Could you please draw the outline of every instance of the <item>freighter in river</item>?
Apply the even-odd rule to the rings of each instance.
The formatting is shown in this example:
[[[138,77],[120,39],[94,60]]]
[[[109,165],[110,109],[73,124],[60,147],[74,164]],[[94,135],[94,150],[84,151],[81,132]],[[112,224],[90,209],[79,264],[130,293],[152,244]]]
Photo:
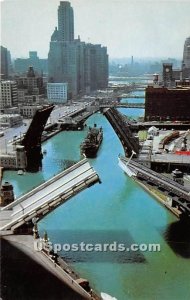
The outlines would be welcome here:
[[[103,138],[103,130],[101,126],[99,129],[95,123],[93,128],[89,127],[89,130],[87,135],[84,141],[80,146],[81,152],[81,154],[86,154],[84,155],[88,158],[92,158],[96,157],[97,152],[102,142]]]

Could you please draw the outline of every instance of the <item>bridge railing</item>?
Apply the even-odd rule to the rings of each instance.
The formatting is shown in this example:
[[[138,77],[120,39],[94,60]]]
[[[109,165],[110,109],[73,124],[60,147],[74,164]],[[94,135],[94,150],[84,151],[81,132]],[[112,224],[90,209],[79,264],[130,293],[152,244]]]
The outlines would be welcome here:
[[[100,182],[98,175],[90,165],[86,159],[85,159],[79,163],[83,163],[82,168],[78,164],[78,167],[74,166],[66,170],[68,172],[62,172],[63,177],[63,181],[60,182],[51,189],[51,185],[48,185],[49,189],[48,188],[46,192],[44,189],[41,196],[39,189],[33,196],[32,195],[33,199],[29,197],[21,202],[17,203],[13,208],[14,209],[10,219],[0,230],[14,230],[22,225],[32,221],[33,218],[36,217],[40,219],[46,215],[50,212],[56,207],[60,205],[64,202],[78,193],[82,190],[89,187],[99,181]]]
[[[87,162],[88,161],[85,157],[85,159],[81,160],[72,166],[58,174],[43,183],[24,195],[18,198],[13,202],[2,208],[1,210],[7,210],[11,209],[16,205],[22,202],[36,193],[41,190],[42,190],[48,186],[62,177],[66,175],[72,171],[73,170],[81,166]]]

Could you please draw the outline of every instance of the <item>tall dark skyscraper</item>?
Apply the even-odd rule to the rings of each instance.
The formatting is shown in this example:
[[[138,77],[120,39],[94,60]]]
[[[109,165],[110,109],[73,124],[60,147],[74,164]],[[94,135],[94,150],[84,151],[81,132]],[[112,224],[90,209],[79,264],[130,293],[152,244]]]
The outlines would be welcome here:
[[[74,39],[74,20],[73,9],[68,1],[61,1],[59,6],[58,9],[58,25],[59,37],[60,41],[73,41]]]

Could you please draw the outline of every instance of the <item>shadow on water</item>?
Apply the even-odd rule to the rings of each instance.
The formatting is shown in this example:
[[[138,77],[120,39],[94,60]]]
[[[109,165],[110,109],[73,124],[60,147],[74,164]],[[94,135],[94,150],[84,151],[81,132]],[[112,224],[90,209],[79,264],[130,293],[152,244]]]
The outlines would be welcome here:
[[[126,230],[82,230],[78,231],[66,230],[57,230],[56,233],[56,243],[52,239],[51,242],[55,244],[58,243],[62,245],[62,250],[59,254],[65,258],[69,263],[74,263],[78,262],[82,263],[117,263],[121,264],[130,263],[146,263],[146,260],[142,252],[138,250],[133,252],[130,246],[136,244],[130,233]],[[91,249],[89,251],[84,249],[87,246],[81,246],[81,243],[86,245],[90,245]],[[51,236],[55,236],[54,231],[47,231]],[[77,249],[72,250],[73,245],[77,245]]]
[[[39,264],[12,244],[7,241],[3,239],[0,239],[1,261],[1,293],[0,297],[5,300],[40,300],[44,299],[49,300],[57,300],[61,299],[68,300],[79,300],[85,299],[80,296],[72,290],[54,275],[46,270],[43,266]]]
[[[164,233],[164,237],[166,241],[173,251],[178,255],[179,255],[184,258],[190,258],[190,221],[178,221],[169,225]]]

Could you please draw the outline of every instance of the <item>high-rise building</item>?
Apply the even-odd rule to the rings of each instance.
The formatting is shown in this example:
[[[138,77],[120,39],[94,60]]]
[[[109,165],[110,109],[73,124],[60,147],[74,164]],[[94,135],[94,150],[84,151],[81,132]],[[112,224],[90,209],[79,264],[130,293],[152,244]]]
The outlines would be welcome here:
[[[18,106],[18,98],[17,83],[14,81],[7,80],[7,81],[2,80],[0,83],[0,107],[1,109],[5,108],[14,107]]]
[[[188,37],[185,42],[184,46],[183,59],[183,63],[185,68],[190,68],[190,37]]]
[[[85,44],[84,62],[85,64],[84,70],[85,74],[85,87],[86,91],[94,90],[99,88],[103,88],[107,87],[108,83],[108,61],[107,48],[102,46],[98,44],[97,45],[89,44]]]
[[[100,45],[86,44],[80,41],[80,38],[74,40],[74,25],[73,10],[69,2],[61,1],[58,10],[58,29],[56,27],[51,37],[50,48],[48,56],[48,65],[49,81],[56,83],[68,83],[68,97],[69,99],[79,94],[89,92],[96,89],[107,87],[108,81],[108,61],[107,48]]]
[[[183,79],[188,78],[190,78],[190,37],[188,37],[185,41],[183,55],[182,69],[182,73]]]
[[[19,74],[22,74],[26,72],[31,65],[40,75],[43,71],[43,73],[47,73],[47,59],[43,59],[39,58],[36,51],[29,51],[29,58],[17,58],[14,63],[15,72]]]
[[[59,6],[58,9],[58,22],[59,40],[62,41],[73,41],[74,39],[74,20],[73,9],[70,4],[70,2],[65,1],[61,1]]]
[[[57,41],[55,42],[51,42],[50,45],[50,50],[48,55],[49,77],[49,81],[55,83],[63,83],[67,82],[68,84],[68,94],[69,98],[70,98],[77,95],[80,89],[78,77],[80,76],[79,73],[79,59],[78,51],[81,45],[77,41],[69,42],[63,42]]]
[[[8,79],[8,52],[7,48],[6,48],[2,46],[0,46],[0,53],[1,59],[0,70],[1,78],[4,79]]]

